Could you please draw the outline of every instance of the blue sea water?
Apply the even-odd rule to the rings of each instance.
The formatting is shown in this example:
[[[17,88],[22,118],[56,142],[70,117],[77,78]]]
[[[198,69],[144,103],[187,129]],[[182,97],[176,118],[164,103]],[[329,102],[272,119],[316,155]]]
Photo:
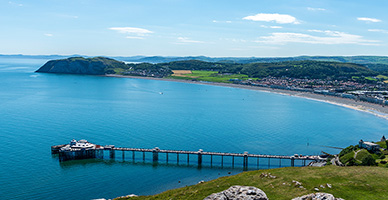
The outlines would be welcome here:
[[[144,163],[141,154],[137,154],[135,161],[128,152],[123,160],[121,154],[117,154],[115,159],[67,161],[60,164],[57,157],[51,155],[50,146],[67,143],[72,139],[85,139],[97,144],[112,144],[117,146],[147,148],[158,147],[162,149],[195,150],[226,152],[291,155],[296,153],[301,154],[319,154],[322,150],[337,154],[339,150],[327,148],[322,146],[344,147],[357,143],[360,138],[369,141],[377,140],[388,131],[388,121],[370,114],[312,100],[271,93],[233,88],[163,81],[123,78],[74,75],[40,74],[32,73],[47,60],[31,59],[0,59],[0,133],[1,139],[0,164],[0,199],[80,199],[111,198],[129,194],[146,195],[159,193],[165,190],[195,184],[200,181],[242,172],[242,166],[232,168],[226,157],[224,167],[220,163],[220,158],[214,158],[212,168],[209,164],[209,158],[204,157],[204,165],[200,168],[195,165],[195,157],[190,158],[190,164],[185,163],[185,155],[181,155],[179,164],[174,163],[175,156],[170,155],[170,164],[163,162],[164,155],[160,155],[160,164],[153,164],[148,154]],[[257,169],[256,160],[250,160],[249,170]],[[268,160],[262,159],[259,168],[268,168]],[[271,168],[278,167],[279,161],[272,160],[270,164]],[[283,159],[282,166],[290,165],[289,161]],[[236,164],[243,161],[236,159]]]

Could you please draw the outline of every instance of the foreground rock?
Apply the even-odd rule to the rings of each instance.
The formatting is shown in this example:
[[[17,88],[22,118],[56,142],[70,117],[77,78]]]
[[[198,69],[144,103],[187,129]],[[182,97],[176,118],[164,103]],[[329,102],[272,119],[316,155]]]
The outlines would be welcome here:
[[[218,193],[214,193],[204,199],[205,200],[268,200],[268,199],[265,193],[261,190],[255,187],[249,186],[233,186],[228,189]]]
[[[340,198],[335,198],[332,194],[326,193],[313,193],[311,194],[306,195],[299,197],[294,198],[291,200],[344,200]]]

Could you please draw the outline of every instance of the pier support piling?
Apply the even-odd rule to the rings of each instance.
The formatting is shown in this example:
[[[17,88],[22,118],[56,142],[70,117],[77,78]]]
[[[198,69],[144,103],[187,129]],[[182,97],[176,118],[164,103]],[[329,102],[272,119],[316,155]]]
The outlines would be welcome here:
[[[110,152],[110,157],[111,159],[115,159],[115,150],[109,150]]]
[[[198,153],[198,165],[202,165],[202,154],[200,153]]]
[[[234,168],[234,156],[232,156],[232,168]]]
[[[268,158],[268,169],[270,169],[270,158]]]
[[[259,157],[257,157],[257,168],[259,168]]]
[[[153,162],[158,162],[158,154],[159,148],[155,147],[157,148],[155,148],[152,150],[153,156]]]
[[[246,168],[248,167],[248,156],[246,155],[244,155],[243,160],[243,167]]]
[[[291,167],[294,167],[294,163],[295,159],[294,157],[291,157]]]

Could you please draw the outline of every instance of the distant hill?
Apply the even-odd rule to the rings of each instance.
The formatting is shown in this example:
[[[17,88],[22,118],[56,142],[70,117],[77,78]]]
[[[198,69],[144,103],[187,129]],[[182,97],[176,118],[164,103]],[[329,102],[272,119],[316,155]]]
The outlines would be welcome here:
[[[332,78],[341,78],[348,79],[354,76],[373,76],[378,75],[378,72],[372,70],[362,65],[350,63],[331,62],[321,61],[312,61],[308,60],[302,61],[291,61],[268,63],[250,63],[246,64],[232,63],[227,63],[207,62],[195,60],[190,60],[188,61],[178,61],[166,63],[160,63],[154,65],[177,70],[208,70],[217,71],[221,73],[246,74],[250,77],[259,78],[270,76],[276,77],[280,77],[284,76],[294,78],[308,78],[325,79],[329,77]]]
[[[153,64],[149,63],[140,63],[136,64],[132,63],[126,63],[112,59],[103,57],[88,58],[78,57],[66,58],[68,59],[53,60],[48,62],[35,72],[54,73],[79,74],[101,75],[108,74],[135,75],[140,76],[164,77],[171,74],[173,70],[197,70],[216,71],[220,73],[245,74],[253,78],[260,78],[269,76],[278,77],[284,76],[294,78],[307,78],[324,79],[328,78],[345,79],[349,79],[353,76],[374,76],[380,74],[360,64],[334,62],[318,61],[304,60],[306,61],[291,61],[268,63],[251,63],[245,64],[221,62],[208,62],[197,60],[173,61],[173,62]]]
[[[115,73],[113,70],[116,68],[121,68],[125,69],[129,67],[123,62],[115,60],[110,58],[100,57],[91,58],[75,57],[65,59],[53,60],[49,61],[37,70],[36,72],[47,73],[53,73],[76,74],[100,75],[111,73]]]
[[[209,62],[236,63],[242,64],[259,62],[264,63],[280,62],[291,61],[298,61],[309,60],[320,61],[343,62],[361,64],[388,64],[388,56],[308,56],[286,57],[214,57],[198,56],[176,57],[171,57],[153,56],[149,57],[145,56],[136,56],[132,57],[113,57],[113,58],[124,61],[131,62],[140,62],[159,63],[163,63],[176,61],[193,60],[197,60]]]

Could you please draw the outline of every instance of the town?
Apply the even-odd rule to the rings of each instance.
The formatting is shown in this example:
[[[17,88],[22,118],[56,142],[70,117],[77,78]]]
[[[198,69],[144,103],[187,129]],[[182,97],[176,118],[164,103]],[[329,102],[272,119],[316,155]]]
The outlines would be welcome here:
[[[232,83],[238,84],[249,85],[277,89],[290,90],[304,92],[309,92],[318,94],[327,95],[345,98],[353,99],[357,101],[363,101],[383,105],[383,106],[388,105],[388,84],[382,81],[373,82],[369,83],[362,83],[350,80],[333,80],[311,79],[303,79],[284,77],[279,78],[277,77],[268,77],[256,80],[250,79],[247,80],[231,79]]]

